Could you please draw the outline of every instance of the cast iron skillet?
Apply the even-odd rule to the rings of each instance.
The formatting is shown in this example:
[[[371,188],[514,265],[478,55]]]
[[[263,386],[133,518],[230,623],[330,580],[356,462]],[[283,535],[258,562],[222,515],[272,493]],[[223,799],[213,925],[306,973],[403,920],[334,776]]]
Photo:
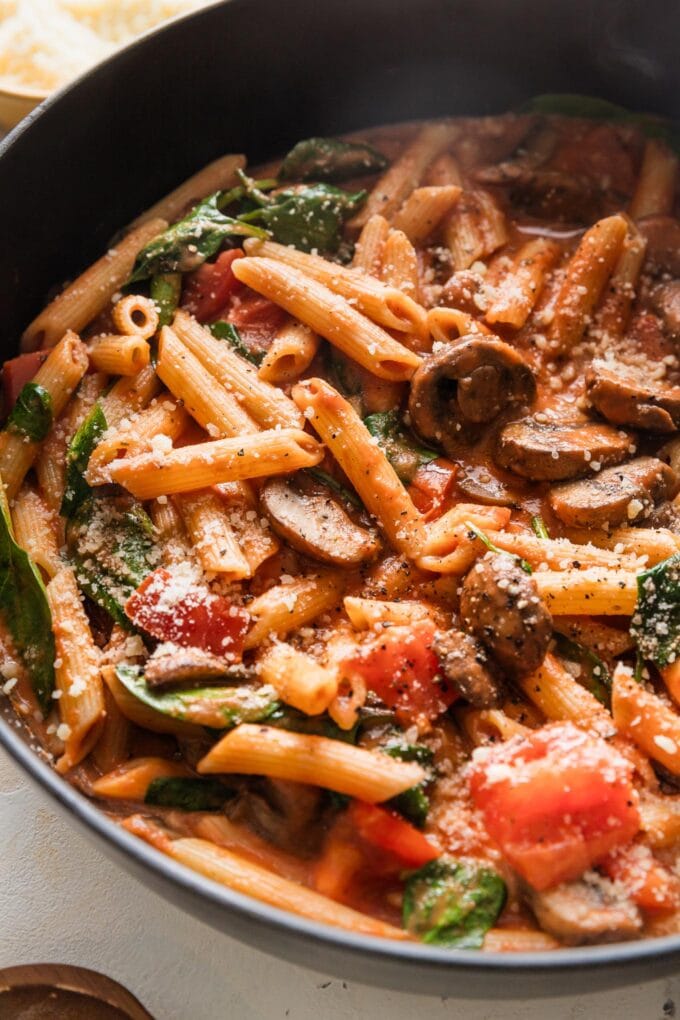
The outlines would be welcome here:
[[[247,0],[230,0],[183,19],[141,39],[44,104],[0,145],[0,323],[3,359],[15,353],[20,332],[41,307],[48,289],[99,256],[119,227],[207,161],[226,151],[244,151],[252,161],[273,156],[297,139],[391,121],[448,114],[502,112],[537,92],[574,91],[601,95],[634,108],[678,116],[680,66],[674,50],[680,29],[680,7],[660,0],[609,0]],[[165,897],[214,926],[265,951],[329,973],[402,990],[443,995],[499,997],[564,994],[645,980],[675,971],[680,961],[680,936],[609,946],[561,950],[553,954],[490,955],[369,939],[311,923],[232,892],[193,874],[119,828],[40,760],[7,717],[0,720],[0,740],[17,762],[126,868]]]

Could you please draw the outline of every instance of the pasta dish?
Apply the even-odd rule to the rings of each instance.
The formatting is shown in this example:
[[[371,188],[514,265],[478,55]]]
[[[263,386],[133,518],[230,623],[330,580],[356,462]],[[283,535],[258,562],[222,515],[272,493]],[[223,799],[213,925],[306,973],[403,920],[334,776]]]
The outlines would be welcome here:
[[[63,288],[24,331],[21,353],[3,366],[4,427],[0,433],[0,688],[54,768],[132,833],[209,879],[315,921],[382,938],[485,951],[539,950],[680,932],[680,363],[680,224],[677,213],[678,139],[669,123],[584,97],[542,96],[517,113],[386,126],[341,139],[306,138],[273,164],[252,170],[242,155],[228,154],[198,172],[122,231],[99,260]]]

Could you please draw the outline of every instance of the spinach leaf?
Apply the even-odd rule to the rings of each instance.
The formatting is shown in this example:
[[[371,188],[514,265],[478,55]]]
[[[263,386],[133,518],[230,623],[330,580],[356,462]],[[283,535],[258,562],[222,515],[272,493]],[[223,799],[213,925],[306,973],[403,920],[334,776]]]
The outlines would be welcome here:
[[[79,586],[94,601],[105,609],[114,620],[128,630],[132,627],[122,605],[155,567],[157,558],[153,524],[140,503],[127,496],[113,497],[96,495],[89,497],[82,502],[68,523],[66,535],[69,558],[73,565]]]
[[[430,801],[425,789],[434,776],[430,775],[424,782],[407,790],[388,801],[388,805],[396,810],[420,829],[424,826],[430,807]],[[406,761],[415,761],[430,772],[434,755],[432,749],[422,744],[409,744],[400,735],[390,738],[386,744],[381,745],[380,750],[394,758]]]
[[[356,744],[358,733],[358,724],[347,730],[342,729],[327,715],[309,716],[287,705],[278,705],[267,719],[268,725],[291,731],[317,736],[321,736],[351,744]]]
[[[595,696],[606,707],[610,706],[611,677],[608,667],[598,655],[583,645],[556,631],[553,636],[555,649],[559,656],[577,664],[581,667],[581,672],[575,679]]]
[[[150,297],[157,309],[159,316],[159,328],[165,325],[169,325],[179,304],[182,286],[182,278],[181,273],[162,273],[152,276],[150,286]]]
[[[638,575],[637,580],[638,597],[635,613],[632,618],[630,631],[637,643],[640,654],[645,660],[650,660],[659,666],[664,666],[675,661],[680,651],[680,552]]]
[[[466,520],[465,527],[467,528],[491,551],[497,554],[511,557],[516,560],[523,571],[529,574],[533,572],[531,565],[524,559],[518,555],[503,550],[496,546],[484,533],[484,532],[471,522]]]
[[[356,493],[348,489],[327,472],[318,468],[302,469],[312,478],[325,485],[353,506],[359,509],[363,506]]]
[[[84,476],[92,453],[108,426],[102,406],[96,403],[73,436],[66,453],[66,484],[60,512],[63,517],[71,517],[92,491]]]
[[[442,857],[427,864],[407,880],[403,902],[403,922],[408,931],[430,944],[459,948],[476,949],[481,948],[486,932],[493,926],[503,907],[506,897],[506,886],[501,877],[491,869]]]
[[[29,556],[15,541],[8,508],[3,494],[0,498],[0,611],[18,652],[27,670],[32,686],[42,710],[47,713],[51,704],[51,696],[54,689],[54,675],[55,645],[53,636],[51,615],[43,582],[39,571]]]
[[[222,192],[216,192],[196,205],[185,218],[177,222],[145,246],[137,256],[132,273],[127,282],[126,286],[160,274],[170,274],[187,272],[196,269],[219,250],[226,239],[242,235],[248,236],[267,237],[267,232],[243,221],[223,214],[218,206]]]
[[[532,529],[537,537],[540,539],[549,539],[550,535],[546,525],[542,517],[537,515],[531,518],[531,523]]]
[[[268,204],[242,215],[238,221],[244,223],[261,222],[278,243],[292,246],[303,251],[335,252],[340,247],[342,226],[346,219],[350,218],[364,202],[367,196],[365,191],[350,193],[326,184],[302,185],[283,190],[272,196],[267,196]]]
[[[298,142],[283,160],[279,174],[282,180],[295,180],[338,181],[364,174],[374,173],[386,168],[388,161],[385,156],[369,145],[361,143],[348,143],[332,138],[315,137]]]
[[[566,116],[597,120],[604,120],[635,125],[648,137],[660,139],[676,152],[680,152],[680,129],[671,121],[660,116],[632,111],[602,98],[570,93],[541,94],[532,98],[522,107],[522,111]]]
[[[224,321],[219,321],[212,324],[207,327],[215,338],[226,341],[240,356],[257,366],[261,364],[265,355],[265,351],[255,352],[251,351],[243,341],[237,328],[231,323]]]
[[[48,390],[34,382],[27,382],[20,391],[15,404],[8,418],[6,427],[11,432],[24,436],[33,442],[40,442],[45,438],[51,426],[53,420],[52,399]]]
[[[255,687],[244,685],[219,687],[215,686],[199,687],[183,690],[159,690],[150,688],[145,681],[142,669],[137,666],[119,664],[116,668],[116,674],[127,690],[151,708],[172,718],[219,730],[228,729],[245,722],[258,722],[269,718],[279,706],[277,695],[273,687],[266,685]]]
[[[434,460],[439,456],[437,452],[421,446],[403,428],[398,412],[393,410],[386,412],[380,412],[370,415],[363,420],[370,434],[378,440],[378,444],[402,481],[408,483],[412,481],[419,467]]]
[[[143,802],[153,805],[176,808],[186,811],[220,811],[225,803],[235,795],[235,791],[216,780],[185,777],[157,777],[149,784]]]

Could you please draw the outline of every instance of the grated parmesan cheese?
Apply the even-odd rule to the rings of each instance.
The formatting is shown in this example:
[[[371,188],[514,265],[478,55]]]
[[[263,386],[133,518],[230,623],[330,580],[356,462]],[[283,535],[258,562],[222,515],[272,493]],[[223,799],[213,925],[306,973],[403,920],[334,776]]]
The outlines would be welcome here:
[[[118,47],[163,21],[205,6],[208,0],[0,0],[0,87],[11,89],[18,88],[46,92],[58,87],[109,55]]]

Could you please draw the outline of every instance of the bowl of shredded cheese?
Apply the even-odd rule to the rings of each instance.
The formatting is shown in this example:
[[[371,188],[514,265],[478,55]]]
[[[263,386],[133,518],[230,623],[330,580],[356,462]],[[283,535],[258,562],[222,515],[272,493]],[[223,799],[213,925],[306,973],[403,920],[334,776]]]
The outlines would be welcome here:
[[[0,128],[11,128],[51,93],[137,36],[164,21],[207,5],[211,0],[0,0]]]

